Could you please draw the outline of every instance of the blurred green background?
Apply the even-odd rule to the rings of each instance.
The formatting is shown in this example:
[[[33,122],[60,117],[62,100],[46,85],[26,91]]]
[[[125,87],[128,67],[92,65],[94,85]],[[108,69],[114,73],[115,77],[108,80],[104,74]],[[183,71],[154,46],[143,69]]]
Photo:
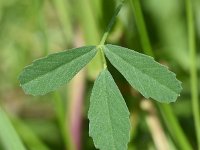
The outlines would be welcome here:
[[[36,97],[25,95],[19,85],[17,77],[24,67],[29,64],[35,59],[42,57],[50,53],[58,52],[63,50],[86,45],[94,45],[99,44],[101,38],[120,0],[0,0],[0,101],[1,113],[5,112],[22,142],[28,150],[91,150],[95,149],[92,140],[89,136],[88,131],[88,124],[87,113],[89,105],[89,98],[94,80],[98,74],[99,70],[98,58],[92,62],[84,69],[67,85],[62,87],[55,92],[44,96]],[[132,125],[131,138],[129,145],[129,150],[152,150],[156,149],[161,150],[182,150],[197,149],[197,141],[194,120],[191,96],[190,75],[191,61],[188,43],[187,7],[185,1],[181,0],[128,0],[123,7],[107,40],[107,43],[117,44],[149,55],[153,55],[156,60],[163,64],[168,66],[170,70],[176,73],[178,78],[182,83],[183,89],[181,95],[176,102],[169,105],[147,100],[143,100],[143,98],[138,92],[131,88],[117,70],[110,65],[108,66],[125,99],[131,113],[131,121]],[[198,71],[198,80],[200,75],[200,1],[196,0],[192,0],[195,30],[196,44],[196,52],[195,56],[197,60],[196,64]],[[13,143],[12,138],[12,134],[8,131],[3,134],[4,129],[0,129],[0,150],[10,150],[9,145]],[[0,117],[0,127],[7,129],[4,125],[4,120]],[[200,79],[197,84],[199,93]]]

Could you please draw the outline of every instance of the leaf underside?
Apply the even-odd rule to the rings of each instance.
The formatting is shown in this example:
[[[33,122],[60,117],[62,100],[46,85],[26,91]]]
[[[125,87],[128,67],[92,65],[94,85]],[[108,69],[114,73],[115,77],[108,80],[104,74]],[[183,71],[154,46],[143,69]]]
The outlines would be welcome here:
[[[104,51],[106,55],[106,56],[114,67],[123,75],[130,84],[131,86],[137,90],[146,98],[152,98],[160,102],[164,102],[167,103],[176,101],[177,98],[180,94],[181,88],[182,90],[181,83],[181,82],[177,80],[175,74],[170,71],[164,66],[158,63],[151,57],[134,51],[127,48],[109,44],[108,44],[104,46],[103,47]]]
[[[32,63],[31,65],[26,67],[22,72],[19,77],[19,80],[22,88],[24,89],[25,93],[33,95],[43,95],[49,92],[54,90],[59,87],[68,82],[94,57],[97,51],[96,47],[94,46],[84,46],[86,47],[82,47],[69,50],[49,55],[46,57],[37,60]]]
[[[90,109],[89,107],[88,117],[90,121],[89,126],[89,133],[91,137],[92,137],[96,148],[100,149],[101,150],[127,150],[127,144],[129,140],[130,125],[129,118],[129,112],[124,100],[120,92],[111,75],[107,69],[104,69],[100,74],[96,80],[93,88],[90,100]]]

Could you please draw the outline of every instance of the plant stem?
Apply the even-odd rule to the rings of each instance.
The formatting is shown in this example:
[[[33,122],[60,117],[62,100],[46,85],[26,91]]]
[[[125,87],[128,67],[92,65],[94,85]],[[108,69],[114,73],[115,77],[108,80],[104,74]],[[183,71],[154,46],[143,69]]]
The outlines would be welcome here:
[[[136,24],[138,29],[141,41],[141,44],[143,49],[145,53],[153,57],[154,57],[154,53],[153,53],[151,44],[149,38],[145,24],[144,18],[142,12],[141,6],[139,0],[132,0],[130,1],[134,12]]]
[[[101,44],[98,48],[101,50],[99,51],[100,53],[101,58],[102,68],[103,69],[107,68],[107,65],[105,57],[103,50],[103,46],[102,48]]]
[[[190,60],[190,74],[191,94],[193,110],[194,120],[196,132],[198,148],[200,150],[200,114],[198,96],[198,85],[197,68],[196,51],[195,32],[194,21],[192,1],[190,0],[186,0],[186,11],[187,15],[188,31],[188,41]]]
[[[165,104],[159,104],[158,106],[161,112],[162,116],[164,116],[163,118],[167,127],[168,127],[170,133],[175,140],[176,144],[177,142],[179,146],[182,150],[192,150],[192,148],[185,136],[182,130],[179,125],[178,121],[174,115],[174,114],[171,107],[169,106],[171,105]]]
[[[102,44],[103,46],[105,42],[111,29],[113,26],[117,16],[119,13],[121,9],[124,4],[125,0],[122,0],[121,3],[120,3],[115,11],[115,12],[109,23],[105,32],[103,35],[102,39],[101,40],[98,48],[100,49],[99,53],[100,53],[102,65],[102,69],[105,69],[107,67],[106,60],[104,54]]]
[[[141,106],[142,110],[146,112],[146,116],[145,118],[150,131],[154,142],[155,144],[156,149],[161,150],[169,150],[169,146],[167,138],[163,129],[160,121],[159,118],[156,108],[151,101],[148,101],[144,99],[144,100],[141,101]]]
[[[65,105],[62,98],[60,93],[58,92],[53,92],[52,95],[55,108],[55,111],[59,127],[62,138],[65,145],[66,149],[74,150],[74,145],[73,140],[70,133],[70,128],[68,123],[65,123],[65,121],[66,117],[69,120],[67,117],[68,117],[68,113],[69,114],[67,110],[64,109]]]
[[[73,28],[71,23],[70,12],[70,7],[69,7],[70,5],[68,1],[62,0],[54,0],[52,1],[54,5],[56,10],[57,16],[60,22],[61,28],[63,30],[63,34],[65,41],[68,47],[72,42],[73,40],[73,33],[72,35]]]
[[[47,146],[47,145],[43,143],[43,142],[36,134],[24,121],[19,118],[12,116],[12,118],[10,117],[13,124],[19,134],[19,135],[29,150],[34,150],[38,149],[39,150],[50,150]]]
[[[162,112],[163,118],[165,118],[165,124],[168,124],[168,121],[171,120],[169,126],[167,126],[169,130],[170,130],[173,132],[174,136],[173,136],[175,140],[176,140],[180,147],[187,149],[188,147],[188,150],[192,149],[190,144],[187,139],[180,125],[171,108],[170,105],[166,105],[160,104],[158,106],[160,110],[166,110]],[[136,24],[139,31],[140,37],[142,44],[143,49],[144,47],[144,52],[149,55],[154,57],[154,53],[153,53],[151,44],[149,38],[146,28],[144,18],[142,13],[141,6],[139,0],[130,0],[135,16]],[[169,114],[171,115],[168,115]]]
[[[120,11],[125,1],[126,0],[123,0],[119,5],[115,11],[115,12],[112,18],[111,17],[111,21],[110,21],[106,30],[100,42],[100,45],[104,45],[105,42],[112,27],[116,19],[116,18]]]
[[[92,4],[91,1],[85,0],[78,0],[77,2],[78,4],[76,8],[80,10],[79,11],[79,13],[77,13],[79,21],[80,21],[80,25],[78,28],[79,32],[84,39],[82,44],[87,45],[97,45],[99,42],[101,38],[99,33],[99,29],[97,24],[98,20],[95,16],[94,14],[97,13],[92,10],[93,7],[95,7],[90,4]],[[97,54],[91,61],[88,65],[87,70],[87,74],[88,78],[92,80],[96,79],[96,78],[101,70],[101,58],[100,54]],[[79,9],[79,4],[81,6]]]

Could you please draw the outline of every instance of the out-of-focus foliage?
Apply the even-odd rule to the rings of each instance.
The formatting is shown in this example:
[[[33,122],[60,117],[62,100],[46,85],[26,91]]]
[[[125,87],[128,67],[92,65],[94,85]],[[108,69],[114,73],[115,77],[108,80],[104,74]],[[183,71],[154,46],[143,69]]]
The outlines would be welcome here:
[[[82,118],[81,129],[78,134],[81,139],[81,149],[94,150],[94,145],[88,134],[88,121],[87,117],[89,98],[93,84],[93,73],[90,68],[94,69],[97,68],[94,63],[84,71],[84,91],[81,109],[73,109],[72,91],[76,91],[74,95],[81,95],[82,86],[82,82],[79,81],[77,86],[62,87],[57,94],[53,93],[40,97],[33,97],[25,95],[19,86],[18,77],[20,71],[33,60],[51,53],[74,47],[78,47],[90,44],[94,45],[98,44],[108,22],[119,0],[114,1],[98,0],[11,0],[0,0],[0,105],[6,109],[17,132],[28,149],[34,149],[33,144],[35,140],[45,149],[59,150],[64,149],[74,149],[73,140],[77,138],[72,138],[71,127],[72,118],[80,112],[77,110],[82,110],[81,113]],[[183,90],[176,103],[171,104],[171,108],[180,124],[182,129],[193,149],[197,149],[191,102],[190,80],[189,71],[190,61],[188,55],[189,54],[187,34],[187,25],[185,5],[184,1],[162,0],[153,0],[149,1],[141,0],[140,2],[155,57],[156,60],[168,66],[170,70],[176,73],[178,79],[182,81]],[[124,97],[131,113],[132,122],[131,139],[129,145],[129,149],[156,149],[157,146],[153,134],[152,125],[147,121],[152,113],[144,110],[142,101],[143,97],[137,92],[131,89],[125,80],[116,69],[109,65],[108,67]],[[108,42],[126,47],[143,52],[140,38],[131,4],[127,1],[120,13],[115,25],[112,30],[108,38]],[[161,125],[168,144],[171,149],[180,149],[180,146],[172,134],[174,129],[165,122],[165,117],[160,111],[160,109],[156,109],[157,111],[156,115]],[[200,2],[197,0],[192,0],[194,4],[195,25],[197,41],[197,58],[198,74],[199,76],[200,60]],[[2,145],[0,140],[0,149],[3,149]],[[200,86],[200,79],[197,84]]]
[[[14,129],[5,112],[0,108],[0,116],[1,120],[0,129],[0,135],[1,133],[0,138],[1,136],[0,141],[1,139],[2,143],[6,149],[11,149],[9,150],[14,149],[25,150],[25,148],[18,135]],[[10,142],[11,141],[13,142]]]

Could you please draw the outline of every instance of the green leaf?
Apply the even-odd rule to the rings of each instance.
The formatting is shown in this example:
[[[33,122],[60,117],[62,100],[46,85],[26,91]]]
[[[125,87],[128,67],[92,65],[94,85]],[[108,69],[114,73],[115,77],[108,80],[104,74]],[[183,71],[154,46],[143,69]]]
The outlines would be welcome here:
[[[49,55],[49,56],[39,59],[35,61],[29,66],[26,67],[20,75],[19,77],[20,83],[22,87],[27,94],[38,95],[43,95],[49,92],[54,90],[64,84],[68,82],[94,57],[97,51],[96,47],[94,46],[84,46],[86,47],[82,47],[69,50]]]
[[[130,122],[129,119],[129,112],[125,102],[120,92],[111,75],[107,69],[104,69],[100,74],[96,80],[92,91],[90,102],[90,109],[89,107],[88,117],[90,121],[89,128],[89,133],[93,140],[96,147],[97,148],[101,150],[127,150],[127,144],[129,141]]]
[[[26,149],[23,144],[21,140],[16,132],[16,130],[14,128],[7,115],[1,107],[0,108],[0,143],[2,143],[2,144],[6,150],[26,150]]]
[[[160,102],[165,102],[167,103],[176,101],[177,98],[180,94],[182,88],[181,86],[181,82],[177,80],[175,74],[171,72],[164,66],[158,63],[151,57],[134,51],[123,47],[108,44],[103,47],[106,56],[112,64],[126,79],[131,85],[131,86],[137,90],[146,98],[150,98],[150,97]]]

